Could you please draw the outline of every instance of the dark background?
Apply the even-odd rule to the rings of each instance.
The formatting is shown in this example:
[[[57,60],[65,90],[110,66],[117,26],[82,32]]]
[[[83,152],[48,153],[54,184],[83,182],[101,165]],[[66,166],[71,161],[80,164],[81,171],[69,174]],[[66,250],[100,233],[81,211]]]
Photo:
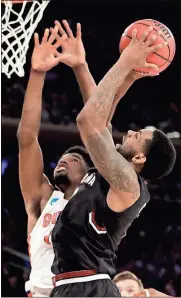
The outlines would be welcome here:
[[[120,134],[130,129],[138,129],[150,125],[161,129],[166,133],[181,132],[181,54],[181,1],[135,1],[76,1],[56,1],[52,0],[45,10],[43,18],[36,30],[42,37],[44,29],[53,25],[54,20],[67,19],[75,32],[76,22],[80,22],[82,26],[83,41],[85,46],[87,60],[90,69],[97,83],[101,80],[110,67],[114,64],[119,56],[118,46],[120,37],[124,30],[130,23],[143,18],[152,18],[160,21],[169,27],[175,36],[177,48],[174,60],[170,66],[159,77],[143,79],[135,83],[118,106],[113,122],[115,136],[118,140]],[[177,162],[173,173],[160,182],[150,181],[149,185],[152,200],[130,228],[119,248],[117,270],[127,269],[136,273],[143,281],[145,287],[155,287],[159,290],[174,296],[181,296],[181,266],[180,261],[181,253],[181,142],[177,137],[172,139],[177,151]],[[2,246],[3,250],[2,255],[2,296],[24,296],[24,282],[28,277],[29,263],[7,251],[7,246],[27,255],[26,230],[27,218],[24,207],[23,199],[20,191],[18,177],[18,149],[16,137],[16,131],[21,112],[25,90],[29,73],[33,41],[31,40],[25,67],[25,78],[19,78],[14,74],[10,80],[2,74]],[[74,124],[76,116],[82,107],[82,99],[73,72],[67,66],[59,65],[47,74],[43,96],[42,128],[40,135],[40,142],[44,157],[45,172],[51,180],[54,165],[60,155],[68,146],[79,144],[80,140]]]

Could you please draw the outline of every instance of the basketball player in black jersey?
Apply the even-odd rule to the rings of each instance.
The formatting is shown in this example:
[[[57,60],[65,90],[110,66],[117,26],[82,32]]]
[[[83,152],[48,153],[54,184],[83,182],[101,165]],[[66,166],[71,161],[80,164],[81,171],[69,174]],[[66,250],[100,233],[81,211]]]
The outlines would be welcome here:
[[[98,87],[93,88],[89,99],[77,118],[77,124],[84,144],[90,155],[95,167],[89,170],[72,197],[59,217],[52,233],[52,239],[55,255],[52,271],[55,275],[53,279],[55,289],[51,292],[51,297],[70,297],[103,296],[107,297],[120,296],[119,291],[109,278],[115,273],[114,265],[116,257],[116,251],[121,240],[134,220],[149,201],[150,197],[143,178],[158,178],[169,174],[175,164],[175,150],[169,139],[159,129],[154,132],[143,130],[137,132],[129,131],[122,144],[115,148],[113,140],[107,128],[111,113],[115,110],[115,105],[118,101],[118,95],[133,69],[138,66],[157,67],[146,63],[146,57],[150,53],[165,45],[165,44],[154,46],[152,44],[156,37],[146,40],[148,34],[153,28],[149,28],[138,41],[136,37],[136,31],[133,31],[132,41],[115,64],[105,76]],[[86,63],[77,68],[69,58],[73,56],[71,51],[66,53],[66,46],[62,45],[62,57],[61,61],[73,68],[81,88],[80,80],[84,76],[88,77],[89,72]],[[75,41],[72,32],[64,21],[69,38]],[[80,24],[78,27],[79,51],[81,46]],[[74,48],[78,58],[78,46]],[[62,35],[64,30],[59,26],[59,30]]]

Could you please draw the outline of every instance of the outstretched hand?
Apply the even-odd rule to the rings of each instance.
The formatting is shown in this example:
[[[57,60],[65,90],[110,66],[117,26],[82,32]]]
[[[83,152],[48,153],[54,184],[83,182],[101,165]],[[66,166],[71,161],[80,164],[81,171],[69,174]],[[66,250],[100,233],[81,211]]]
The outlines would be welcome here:
[[[39,37],[38,33],[34,33],[34,43],[35,45],[34,50],[32,56],[32,68],[37,71],[41,72],[45,72],[49,70],[55,66],[60,62],[60,58],[59,53],[57,50],[62,44],[67,37],[67,35],[63,33],[62,37],[58,36],[58,26],[54,26],[56,27],[52,30],[51,35],[49,29],[45,29],[44,35],[40,44]]]
[[[59,33],[59,34],[63,36],[66,34],[66,38],[62,44],[61,46],[62,48],[62,53],[58,55],[59,59],[59,61],[73,68],[77,66],[85,63],[85,51],[82,40],[81,35],[82,35],[81,30],[81,24],[77,22],[77,28],[76,35],[75,37],[67,21],[63,20],[62,22],[64,26],[65,30],[63,28],[59,22],[55,21],[56,26],[58,27]],[[53,32],[54,28],[50,28],[51,32]]]

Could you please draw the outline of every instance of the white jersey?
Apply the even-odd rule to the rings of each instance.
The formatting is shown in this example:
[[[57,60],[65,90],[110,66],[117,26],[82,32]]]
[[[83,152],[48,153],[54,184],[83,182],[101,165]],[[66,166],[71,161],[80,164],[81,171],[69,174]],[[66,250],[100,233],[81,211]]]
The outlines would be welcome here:
[[[68,202],[68,201],[64,199],[64,194],[59,191],[54,191],[52,194],[43,211],[32,231],[28,237],[29,251],[31,266],[31,272],[29,281],[24,285],[27,293],[32,287],[38,287],[44,289],[53,288],[52,281],[52,277],[53,275],[51,271],[51,267],[53,262],[54,257],[54,253],[51,241],[51,233],[53,229],[56,222],[58,216],[62,211]]]

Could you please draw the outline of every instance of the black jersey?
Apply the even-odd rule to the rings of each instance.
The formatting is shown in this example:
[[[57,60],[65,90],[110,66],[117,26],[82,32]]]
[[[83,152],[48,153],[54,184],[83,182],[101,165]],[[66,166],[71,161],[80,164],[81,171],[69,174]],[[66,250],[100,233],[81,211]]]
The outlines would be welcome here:
[[[86,175],[82,180],[80,185],[58,218],[52,233],[52,241],[55,255],[52,267],[52,272],[56,275],[67,272],[92,269],[99,273],[112,275],[115,274],[115,269],[114,265],[116,260],[116,255],[115,253],[121,240],[126,234],[127,231],[134,219],[138,217],[140,212],[146,205],[150,198],[148,191],[143,179],[139,175],[138,177],[140,185],[140,198],[129,208],[121,213],[117,213],[113,211],[108,207],[106,199],[109,188],[109,184],[105,180],[94,167]]]

